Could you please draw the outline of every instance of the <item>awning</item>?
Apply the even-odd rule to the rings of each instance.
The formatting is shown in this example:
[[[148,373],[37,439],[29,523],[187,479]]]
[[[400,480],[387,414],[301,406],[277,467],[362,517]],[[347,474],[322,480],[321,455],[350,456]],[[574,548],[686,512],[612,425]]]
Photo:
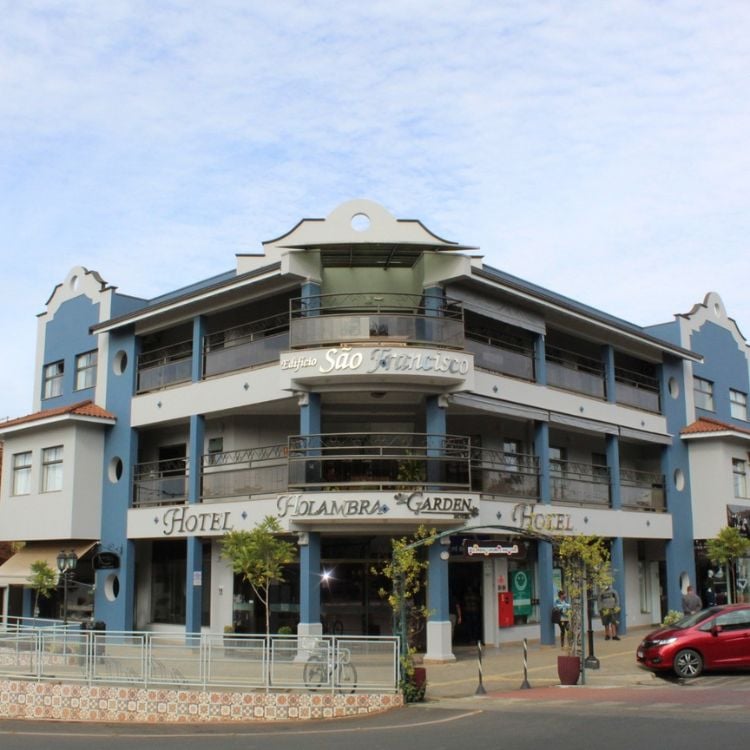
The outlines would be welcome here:
[[[73,541],[67,540],[50,543],[46,542],[30,542],[0,566],[0,587],[5,587],[10,585],[29,586],[29,579],[31,575],[31,564],[38,560],[43,560],[48,563],[53,570],[57,571],[57,563],[56,559],[61,550],[73,549],[80,560],[87,553],[99,542],[85,541]]]

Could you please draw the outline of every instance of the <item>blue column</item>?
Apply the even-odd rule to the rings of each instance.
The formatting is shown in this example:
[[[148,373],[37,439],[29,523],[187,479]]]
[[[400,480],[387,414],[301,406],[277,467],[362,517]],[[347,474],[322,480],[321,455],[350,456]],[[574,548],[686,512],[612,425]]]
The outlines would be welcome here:
[[[304,476],[307,484],[319,482],[322,476],[321,465],[319,457],[320,453],[321,415],[321,398],[319,393],[305,393],[300,396],[300,435],[308,438],[305,443],[307,461],[306,459]]]
[[[446,430],[446,409],[440,405],[441,396],[427,396],[426,401],[426,421],[427,443],[426,447],[427,461],[427,481],[433,483],[440,484],[442,480],[442,461],[429,459],[438,458],[443,454]]]
[[[545,422],[535,422],[534,451],[539,463],[540,476],[539,477],[539,485],[540,502],[547,505],[551,504],[551,486],[549,452],[549,425]]]
[[[321,621],[320,591],[321,583],[321,556],[320,533],[310,531],[307,535],[307,544],[300,543],[300,623],[314,624],[319,625]]]
[[[627,619],[625,593],[625,566],[623,546],[623,539],[619,537],[612,539],[611,554],[611,560],[612,570],[614,578],[613,587],[618,593],[621,607],[620,618],[619,632],[624,635],[627,633]]]
[[[441,552],[450,548],[436,541],[428,547],[428,555],[429,565],[428,569],[427,606],[430,611],[429,620],[441,622],[449,620],[448,560],[441,559]]]
[[[202,541],[197,537],[188,537],[186,541],[187,546],[186,563],[186,634],[195,633],[200,633],[203,586],[206,582],[202,581]],[[191,415],[190,420],[189,451],[188,498],[188,504],[196,504],[201,502],[201,491],[202,457],[204,447],[205,425],[205,417],[201,415]]]
[[[606,345],[602,347],[602,357],[605,373],[605,382],[606,400],[611,403],[616,403],[616,397],[615,363],[614,348],[610,345]]]
[[[203,341],[205,333],[205,318],[202,316],[198,316],[193,319],[192,352],[192,359],[191,378],[193,382],[199,382],[203,376],[203,362],[204,358]]]
[[[610,495],[610,501],[612,509],[621,509],[622,505],[621,489],[620,468],[619,437],[615,435],[606,435],[606,450],[607,464],[609,471]]]
[[[537,384],[543,385],[547,385],[546,360],[545,339],[543,334],[537,334],[534,340],[534,364],[535,380]]]
[[[553,547],[550,542],[538,541],[537,546],[539,589],[540,595],[541,641],[542,645],[555,645],[556,641],[555,627],[551,618],[555,595],[553,577]]]

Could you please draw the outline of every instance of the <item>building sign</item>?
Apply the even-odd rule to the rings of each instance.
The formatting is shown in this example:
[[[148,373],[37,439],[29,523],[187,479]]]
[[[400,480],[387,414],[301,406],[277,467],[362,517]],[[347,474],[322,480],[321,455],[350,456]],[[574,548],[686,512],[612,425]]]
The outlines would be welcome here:
[[[355,498],[325,497],[296,494],[279,496],[277,503],[277,513],[280,518],[345,518],[381,516],[390,512],[391,508],[387,501],[376,497],[368,498]],[[410,493],[396,493],[393,497],[393,501],[396,506],[404,506],[412,515],[447,515],[455,518],[478,516],[478,510],[474,498],[424,494],[420,491]]]
[[[514,615],[519,616],[527,616],[531,614],[532,608],[532,598],[533,592],[531,575],[525,570],[521,569],[511,572],[511,590],[513,594]]]
[[[165,536],[179,535],[177,536],[194,535],[209,532],[227,532],[233,529],[230,523],[230,512],[213,512],[200,509],[194,509],[188,506],[175,507],[165,510],[161,519],[163,527],[162,532]]]
[[[465,554],[469,556],[482,556],[486,557],[503,555],[508,556],[518,554],[520,550],[518,544],[514,544],[510,546],[505,546],[499,543],[494,545],[480,544],[476,542],[465,545]]]
[[[513,523],[519,526],[519,528],[543,532],[564,531],[574,531],[571,515],[566,513],[551,512],[547,511],[543,512],[537,512],[533,509],[537,506],[520,503],[514,506],[512,517]]]

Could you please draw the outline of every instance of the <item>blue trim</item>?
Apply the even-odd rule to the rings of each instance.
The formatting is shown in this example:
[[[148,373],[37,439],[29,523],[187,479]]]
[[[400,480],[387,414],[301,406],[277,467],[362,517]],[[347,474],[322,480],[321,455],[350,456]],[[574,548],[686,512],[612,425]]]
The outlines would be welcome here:
[[[551,504],[551,485],[549,439],[549,426],[547,422],[536,422],[534,429],[534,453],[538,457],[540,473],[539,480],[540,502],[546,505]]]
[[[204,586],[207,582],[201,580],[201,586],[194,585],[194,573],[202,574],[202,540],[198,537],[187,537],[186,542],[186,609],[185,634],[201,634],[201,621],[202,599]]]
[[[610,501],[612,509],[622,509],[620,466],[619,436],[607,434],[606,437],[606,449],[607,465],[609,469],[610,491]]]
[[[552,611],[557,592],[554,591],[553,570],[553,547],[550,542],[538,541],[537,546],[539,587],[540,593],[540,637],[542,645],[556,645],[555,626],[552,622]]]
[[[204,448],[205,426],[205,419],[204,415],[190,415],[189,426],[189,449],[188,449],[190,469],[188,475],[188,483],[187,487],[188,495],[188,503],[192,504],[201,502],[202,457]]]
[[[202,316],[196,316],[193,320],[192,347],[191,378],[193,382],[198,382],[202,380],[204,363],[204,356],[203,341],[206,329],[206,319]]]
[[[321,620],[320,590],[321,584],[321,545],[319,532],[308,532],[308,544],[300,546],[300,622],[307,624],[319,624]]]
[[[611,564],[614,580],[613,587],[617,592],[619,596],[621,611],[619,617],[618,633],[627,634],[627,618],[625,588],[625,567],[623,539],[620,537],[612,538],[611,551]]]
[[[547,385],[546,348],[545,337],[541,334],[537,334],[534,339],[534,348],[533,352],[534,360],[534,370],[536,383],[540,385]]]
[[[448,546],[435,542],[428,547],[428,557],[429,565],[428,570],[427,605],[430,612],[428,619],[432,621],[449,621],[449,589],[448,560],[443,560],[439,554],[444,550],[449,550]]]
[[[616,394],[615,363],[615,358],[614,347],[611,345],[606,345],[602,347],[602,358],[604,367],[605,377],[606,400],[610,403],[616,403],[617,399]]]

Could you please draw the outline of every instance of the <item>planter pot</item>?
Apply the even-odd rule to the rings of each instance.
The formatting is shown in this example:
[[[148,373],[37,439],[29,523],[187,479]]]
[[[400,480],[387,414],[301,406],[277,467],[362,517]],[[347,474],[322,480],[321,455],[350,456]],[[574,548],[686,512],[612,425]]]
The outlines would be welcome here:
[[[558,658],[558,674],[561,684],[566,685],[576,685],[580,675],[580,658],[576,656],[559,655]]]

